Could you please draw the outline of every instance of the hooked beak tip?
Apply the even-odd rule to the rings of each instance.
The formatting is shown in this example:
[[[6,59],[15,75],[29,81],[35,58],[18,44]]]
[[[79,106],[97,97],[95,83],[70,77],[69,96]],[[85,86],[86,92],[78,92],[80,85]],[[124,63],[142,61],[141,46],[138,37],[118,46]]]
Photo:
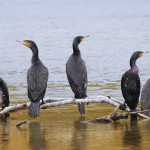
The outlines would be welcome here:
[[[15,41],[22,44],[23,44],[25,43],[18,40]]]
[[[83,38],[85,38],[89,37],[89,35],[88,35]]]

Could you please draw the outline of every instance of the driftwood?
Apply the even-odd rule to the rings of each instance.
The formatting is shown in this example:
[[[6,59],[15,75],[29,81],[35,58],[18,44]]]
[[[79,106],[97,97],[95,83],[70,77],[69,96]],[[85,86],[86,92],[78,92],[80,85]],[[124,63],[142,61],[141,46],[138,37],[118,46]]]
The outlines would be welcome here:
[[[89,96],[84,99],[80,99],[62,98],[45,98],[44,100],[45,104],[41,105],[40,108],[43,109],[50,107],[55,107],[67,104],[84,103],[108,103],[114,106],[116,106],[115,110],[109,115],[104,117],[97,118],[92,120],[90,120],[90,122],[94,122],[94,120],[97,120],[98,123],[98,120],[109,121],[113,121],[121,119],[123,119],[128,118],[126,117],[132,113],[128,111],[130,111],[127,107],[126,109],[127,113],[119,113],[119,107],[121,103],[123,103],[122,101],[112,98],[109,96]],[[16,104],[12,106],[7,107],[0,112],[0,117],[1,117],[6,114],[11,112],[20,111],[18,110],[28,109],[30,105],[30,102],[26,103],[20,104]],[[146,116],[140,113],[145,111],[139,111],[141,112],[137,112],[139,117],[147,119],[150,119],[150,117]],[[141,109],[137,108],[137,111]],[[146,110],[146,111],[150,111],[150,110]]]
[[[19,128],[21,125],[26,123],[26,121],[24,121],[20,123],[15,126]]]
[[[135,114],[137,114],[138,117],[146,119],[150,119],[150,117],[146,116],[140,113],[142,113],[148,111],[150,111],[150,109],[148,110],[141,111],[133,112],[119,113],[119,107],[116,107],[112,113],[106,116],[97,118],[90,120],[84,122],[113,122],[120,119],[127,119],[128,117],[128,115]],[[127,110],[128,112],[128,109]]]
[[[112,113],[106,116],[97,118],[87,121],[85,122],[105,122],[103,121],[111,122],[109,121],[113,122],[120,119],[127,119],[128,117],[128,115],[124,115],[125,113],[120,114],[118,111],[119,111],[119,107],[120,106],[116,107]]]

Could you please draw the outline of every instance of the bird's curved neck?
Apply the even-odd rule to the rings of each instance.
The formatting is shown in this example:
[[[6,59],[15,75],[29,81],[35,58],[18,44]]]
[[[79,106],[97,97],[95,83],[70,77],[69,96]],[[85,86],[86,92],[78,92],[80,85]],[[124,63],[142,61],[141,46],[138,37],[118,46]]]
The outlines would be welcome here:
[[[39,60],[38,53],[38,49],[36,45],[32,47],[31,46],[32,54],[33,52],[31,63],[32,61],[32,64],[37,61]]]
[[[78,44],[75,42],[73,42],[73,50],[75,55],[80,55],[80,51],[78,47]]]
[[[138,68],[136,64],[136,61],[137,59],[133,57],[131,57],[130,61],[130,65],[131,69],[138,72]]]

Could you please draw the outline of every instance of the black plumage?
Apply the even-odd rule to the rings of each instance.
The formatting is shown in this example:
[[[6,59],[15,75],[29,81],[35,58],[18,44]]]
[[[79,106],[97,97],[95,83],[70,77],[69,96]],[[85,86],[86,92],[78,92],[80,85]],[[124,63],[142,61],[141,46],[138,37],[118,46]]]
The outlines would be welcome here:
[[[121,86],[122,94],[125,100],[124,104],[120,107],[125,106],[125,102],[127,104],[130,109],[131,113],[132,111],[136,111],[136,108],[139,101],[140,89],[140,79],[138,74],[139,70],[136,64],[136,60],[143,55],[143,52],[141,51],[136,51],[136,53],[135,51],[131,57],[130,61],[130,65],[131,69],[127,71],[123,74],[121,82]],[[131,117],[136,117],[136,115],[131,115]]]
[[[43,100],[46,90],[47,86],[48,76],[48,71],[47,67],[45,67],[41,60],[39,58],[38,53],[38,49],[36,45],[33,41],[27,40],[26,40],[22,42],[23,44],[31,49],[33,54],[32,57],[31,62],[31,66],[28,70],[27,75],[28,95],[29,98],[31,102],[29,109],[29,113],[28,114],[31,118],[35,118],[39,116],[40,112],[40,101],[41,99],[43,104],[44,103]]]
[[[82,58],[81,59],[81,54],[79,49],[78,46],[81,41],[83,41],[84,37],[82,36],[78,36],[74,38],[73,45],[73,53],[68,60],[66,64],[66,71],[69,83],[71,88],[75,95],[75,98],[80,99],[87,97],[86,92],[88,84],[87,74],[87,70],[84,62]],[[78,109],[81,114],[81,115],[85,113],[85,104],[83,103],[79,104],[78,105]]]
[[[9,106],[10,101],[9,100],[9,93],[7,85],[1,77],[0,79],[0,104],[2,105],[2,109],[4,109],[4,108]]]
[[[141,110],[145,110],[150,109],[150,79],[148,79],[143,88],[141,94]],[[145,112],[142,114],[146,115],[149,115],[149,112]]]

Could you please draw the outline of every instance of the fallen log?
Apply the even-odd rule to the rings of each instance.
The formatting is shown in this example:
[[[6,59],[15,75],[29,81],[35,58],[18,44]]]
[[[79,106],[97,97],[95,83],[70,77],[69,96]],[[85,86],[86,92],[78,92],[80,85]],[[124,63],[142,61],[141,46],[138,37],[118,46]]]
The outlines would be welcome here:
[[[45,109],[49,107],[55,107],[68,104],[83,103],[107,103],[117,107],[110,115],[104,117],[106,121],[107,120],[118,120],[119,116],[118,118],[114,119],[116,116],[114,115],[118,115],[117,111],[119,110],[119,107],[122,102],[122,101],[112,98],[109,96],[89,96],[84,99],[80,99],[64,98],[49,98],[49,97],[44,99],[45,104],[41,105],[40,107],[41,109]],[[16,104],[12,106],[7,107],[0,112],[0,117],[1,117],[8,113],[17,111],[25,109],[29,109],[30,103],[29,101],[28,103],[18,104]],[[150,119],[150,117],[148,117],[142,114],[138,113],[138,116],[146,119]],[[127,107],[126,110],[128,112],[130,111]],[[124,117],[125,116],[121,116],[119,117]],[[139,109],[140,108],[136,109],[139,110]],[[150,111],[150,110],[146,110],[149,111]]]

